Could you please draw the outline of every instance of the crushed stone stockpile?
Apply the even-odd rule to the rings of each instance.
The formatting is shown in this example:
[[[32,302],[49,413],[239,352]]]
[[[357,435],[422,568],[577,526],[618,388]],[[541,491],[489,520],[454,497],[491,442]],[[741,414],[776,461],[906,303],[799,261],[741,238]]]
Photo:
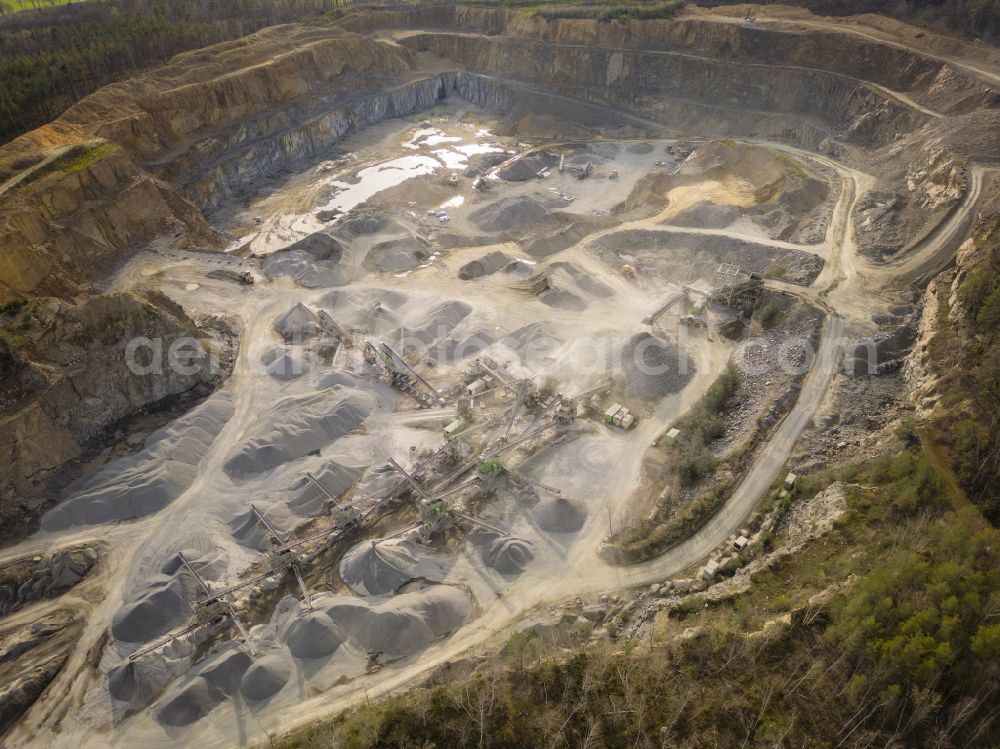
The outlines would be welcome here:
[[[269,376],[279,381],[288,381],[296,379],[309,372],[309,366],[301,351],[278,346],[265,351],[260,357],[260,361]]]
[[[536,178],[538,172],[545,168],[552,168],[559,165],[559,156],[545,152],[540,152],[531,155],[527,155],[514,161],[510,164],[500,169],[497,174],[502,180],[517,182],[526,181]]]
[[[233,413],[232,397],[228,391],[220,391],[194,409],[151,435],[141,452],[115,461],[102,467],[84,479],[78,489],[66,500],[44,515],[40,523],[45,530],[56,531],[79,525],[95,525],[147,516],[164,508],[188,489],[196,477],[201,460]]]
[[[383,541],[365,540],[356,545],[345,554],[340,563],[340,576],[353,592],[363,596],[378,596],[394,593],[409,581],[421,579],[438,583],[445,578],[452,565],[449,559],[435,553],[427,547],[407,539],[399,538]]]
[[[628,395],[645,399],[656,399],[679,391],[690,382],[695,373],[695,362],[671,341],[644,332],[635,335],[628,339],[622,349],[621,366],[626,379],[626,386]]]
[[[450,337],[441,341],[434,347],[433,354],[437,362],[441,364],[457,364],[469,359],[480,355],[496,342],[496,337],[484,330],[480,330],[461,338]]]
[[[286,342],[301,342],[320,334],[323,329],[316,313],[301,302],[299,302],[277,318],[274,323],[274,328]]]
[[[343,249],[339,241],[326,229],[306,237],[284,249],[273,253],[263,261],[262,270],[270,278],[286,277],[291,278],[306,288],[314,288],[343,285],[351,280],[351,271],[342,266]]]
[[[740,206],[729,204],[719,204],[708,201],[701,201],[679,213],[672,218],[670,222],[678,226],[714,229],[722,229],[728,227],[738,220],[744,214],[744,209]]]
[[[538,299],[547,306],[557,309],[568,311],[584,311],[589,305],[586,299],[579,295],[569,290],[550,286],[543,291],[538,295]]]
[[[689,283],[699,279],[709,279],[720,263],[727,262],[739,266],[744,273],[773,273],[775,278],[794,283],[811,284],[823,269],[823,259],[808,251],[778,248],[733,238],[675,232],[666,230],[627,230],[606,235],[587,247],[605,263],[618,269],[624,261],[648,272],[671,278],[676,283]]]
[[[354,647],[364,652],[376,652],[391,658],[407,656],[426,648],[438,639],[453,632],[466,622],[471,612],[469,597],[458,588],[444,585],[436,585],[422,590],[398,595],[382,602],[374,603],[345,596],[333,596],[325,599],[321,605],[328,616],[346,636]]]
[[[613,294],[611,287],[570,263],[564,262],[557,262],[550,265],[547,272],[550,278],[565,279],[586,295],[593,298],[605,299],[610,298]]]
[[[400,328],[404,319],[404,308],[410,300],[406,294],[386,289],[352,289],[341,291],[334,291],[324,295],[321,300],[322,305],[342,327],[351,327],[362,326],[373,333],[383,333]]]
[[[373,245],[366,257],[364,263],[365,268],[372,271],[398,273],[414,269],[427,260],[430,255],[429,250],[420,242],[411,236],[398,239],[393,239]]]
[[[250,428],[246,441],[230,453],[224,464],[225,473],[235,478],[259,474],[320,449],[353,430],[374,410],[376,403],[374,396],[367,392],[342,386],[336,386],[317,393],[283,398],[262,413]]]
[[[301,660],[310,660],[329,657],[343,644],[345,637],[336,624],[323,611],[311,611],[293,620],[284,635],[284,640],[293,656]]]
[[[349,388],[356,388],[358,385],[358,379],[349,372],[339,369],[329,369],[319,374],[313,378],[312,383],[315,390],[323,390],[337,386],[343,386]]]
[[[463,177],[473,178],[484,175],[492,168],[499,165],[508,159],[513,153],[509,151],[496,151],[470,155],[466,168],[463,173]]]
[[[539,528],[550,533],[576,533],[584,526],[587,516],[587,511],[578,501],[559,497],[561,498],[547,498],[542,500],[532,508],[532,514]]]
[[[454,330],[474,309],[466,302],[455,300],[440,301],[440,295],[434,296],[428,295],[410,296],[392,291],[377,289],[332,292],[324,296],[321,303],[341,326],[362,326],[373,335],[384,336],[384,340],[394,345],[401,342],[406,346],[431,343],[440,340]]]
[[[483,549],[483,560],[488,566],[505,575],[517,575],[522,573],[534,559],[534,554],[528,541],[522,539],[510,537],[498,537],[491,540]]]
[[[144,708],[161,695],[174,676],[167,666],[166,660],[162,655],[157,653],[133,662],[126,661],[109,669],[107,674],[109,691],[116,715]]]
[[[232,537],[242,546],[259,551],[267,551],[274,547],[273,538],[251,508],[240,512],[229,521],[229,527]],[[257,507],[265,516],[268,522],[280,533],[287,531],[294,523],[289,522],[290,514],[287,508],[282,505],[270,507],[261,504]]]
[[[116,613],[112,621],[111,632],[115,639],[122,642],[138,644],[148,642],[165,634],[175,627],[187,621],[190,615],[189,606],[202,593],[196,581],[184,570],[178,557],[173,555],[161,565],[159,572],[147,581]],[[201,576],[209,580],[217,579],[225,572],[225,562],[216,554],[206,554],[194,549],[184,549],[184,555]]]
[[[248,670],[253,666],[253,660],[235,641],[222,646],[221,651],[210,656],[183,681],[168,692],[161,700],[155,712],[155,718],[162,725],[174,727],[188,726],[207,716],[213,709],[235,694]]]
[[[339,497],[349,490],[362,476],[368,466],[349,456],[335,456],[330,457],[318,471],[313,471],[312,475],[333,497]],[[304,476],[299,476],[290,491],[290,499],[285,503],[290,512],[300,517],[314,517],[326,513],[327,495]]]
[[[460,267],[458,273],[458,278],[462,280],[470,280],[491,275],[499,271],[509,265],[512,259],[501,251],[494,251],[467,263]]]
[[[246,671],[239,686],[239,691],[246,699],[259,702],[267,699],[278,693],[288,682],[291,676],[293,664],[284,652],[273,652],[258,657]]]
[[[546,214],[546,209],[539,201],[527,196],[512,196],[500,199],[471,213],[468,217],[474,225],[483,231],[501,234],[511,232],[522,232],[536,225]]]
[[[407,325],[396,331],[396,335],[389,337],[403,348],[419,343],[429,345],[449,334],[472,313],[472,306],[462,301],[449,300],[436,305],[432,309],[424,311],[413,306],[412,311],[406,318]]]
[[[617,220],[609,216],[575,220],[560,229],[538,235],[523,245],[524,251],[534,258],[544,258],[553,255],[577,244],[588,235],[600,229],[616,224]]]
[[[654,145],[647,142],[640,142],[628,145],[627,150],[630,154],[642,155],[650,153],[654,150]]]

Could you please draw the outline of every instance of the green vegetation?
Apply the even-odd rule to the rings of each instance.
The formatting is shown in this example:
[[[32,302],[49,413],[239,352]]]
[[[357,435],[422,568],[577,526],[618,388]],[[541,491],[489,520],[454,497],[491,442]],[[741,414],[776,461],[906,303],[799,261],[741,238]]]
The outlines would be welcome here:
[[[476,7],[501,8],[515,9],[520,13],[529,17],[537,15],[550,20],[559,19],[591,19],[603,22],[672,18],[686,3],[682,0],[634,0],[628,3],[612,2],[602,2],[598,0],[581,0],[577,2],[540,3],[536,0],[477,0],[466,4]]]
[[[87,168],[106,158],[117,151],[118,147],[110,143],[89,144],[82,144],[71,147],[55,158],[30,172],[17,183],[17,189],[21,189],[52,174],[69,175]]]
[[[64,4],[70,2],[80,1],[78,0],[0,0],[0,16],[15,13],[24,10],[46,8]]]
[[[805,178],[809,176],[801,163],[786,153],[774,150],[770,151],[781,161],[785,164],[786,167],[793,176],[800,178]]]
[[[0,306],[0,315],[12,317],[18,315],[23,308],[29,303],[25,300],[11,300]]]
[[[795,4],[819,14],[839,16],[866,13],[876,13],[896,18],[910,24],[917,24],[990,40],[1000,37],[1000,0],[909,0],[895,4],[887,4],[879,0],[800,0]],[[541,3],[537,0],[476,0],[466,4],[477,7],[521,9],[526,7],[526,13],[552,19],[561,18],[588,18],[603,21],[672,18],[685,3],[669,0],[635,0],[623,3],[619,0],[567,0],[561,2]]]
[[[1000,368],[1000,221],[974,232],[979,258],[967,271],[958,288],[957,299],[965,314],[953,315],[943,305],[937,320],[938,331],[929,348],[931,364],[942,376],[942,407],[927,432],[928,439],[937,444],[945,451],[961,488],[993,523],[1000,522],[1000,377],[996,376]]]
[[[761,325],[764,329],[768,329],[774,326],[783,311],[784,308],[780,301],[773,299],[763,306],[759,312],[758,319]]]
[[[914,24],[956,32],[971,36],[994,40],[1000,36],[1000,0],[907,0],[897,3],[887,3],[882,0],[798,0],[795,5],[807,8],[818,14],[838,16],[872,13],[880,14],[895,18],[909,24]]]

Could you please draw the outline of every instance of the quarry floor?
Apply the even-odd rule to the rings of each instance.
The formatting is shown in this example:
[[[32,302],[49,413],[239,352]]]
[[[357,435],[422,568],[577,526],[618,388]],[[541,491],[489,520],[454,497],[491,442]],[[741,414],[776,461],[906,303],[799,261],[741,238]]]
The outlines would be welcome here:
[[[89,612],[81,641],[64,670],[79,677],[59,680],[10,739],[16,744],[42,740],[54,747],[110,745],[226,747],[253,743],[336,710],[416,684],[434,668],[508,634],[553,603],[577,596],[590,597],[689,573],[737,530],[781,473],[796,441],[828,400],[846,341],[872,332],[872,315],[894,303],[894,289],[953,250],[978,200],[985,171],[974,167],[963,203],[916,250],[891,266],[874,267],[859,256],[849,221],[853,204],[874,178],[824,157],[774,143],[758,144],[837,175],[822,241],[810,245],[775,239],[750,220],[715,229],[671,224],[681,207],[702,201],[739,202],[743,194],[735,183],[703,182],[686,186],[663,211],[606,219],[666,153],[664,139],[622,140],[609,135],[575,145],[608,154],[586,180],[553,170],[546,179],[496,180],[482,193],[464,176],[453,186],[447,176],[464,171],[471,157],[497,147],[522,157],[552,143],[495,136],[490,121],[464,102],[450,102],[411,120],[389,120],[350,137],[338,149],[343,155],[261,186],[257,195],[222,208],[213,220],[236,237],[229,255],[187,254],[153,248],[136,256],[108,283],[108,290],[144,288],[165,292],[193,316],[225,316],[241,328],[241,353],[224,393],[210,397],[201,428],[212,434],[192,465],[147,443],[151,469],[191,474],[161,511],[126,523],[104,523],[80,501],[83,521],[49,529],[4,552],[6,558],[101,537],[112,546],[103,570],[104,598],[78,601]],[[557,485],[586,510],[586,521],[574,532],[548,532],[512,497],[485,503],[480,514],[530,543],[535,559],[520,575],[503,575],[488,567],[474,538],[426,553],[416,566],[462,595],[465,602],[421,602],[432,586],[407,589],[416,609],[449,608],[435,636],[369,672],[362,646],[344,646],[332,657],[307,663],[287,657],[281,640],[291,620],[305,613],[286,600],[253,624],[252,633],[267,656],[293,664],[286,684],[265,699],[222,698],[206,717],[184,726],[163,725],[156,711],[193,679],[188,665],[195,645],[177,647],[155,676],[165,693],[133,714],[108,694],[107,675],[152,634],[110,646],[95,671],[88,666],[88,651],[130,605],[143,601],[179,549],[202,557],[213,585],[236,584],[261,556],[256,540],[245,535],[247,502],[252,500],[290,537],[313,518],[283,510],[307,470],[320,476],[331,463],[345,467],[361,489],[374,492],[388,480],[382,467],[391,456],[409,465],[409,448],[432,449],[441,444],[440,427],[456,415],[453,408],[423,409],[368,375],[347,350],[294,378],[277,377],[259,362],[275,349],[306,355],[310,344],[282,343],[274,323],[301,302],[330,310],[336,321],[388,338],[403,328],[425,340],[481,338],[494,358],[514,361],[511,372],[555,381],[568,395],[591,387],[604,373],[586,368],[579,351],[593,339],[612,346],[645,329],[642,320],[685,284],[705,288],[712,280],[700,268],[681,279],[647,273],[636,280],[618,266],[604,262],[593,246],[625,231],[669,231],[811,254],[823,259],[823,269],[809,286],[773,279],[766,283],[823,309],[825,315],[818,349],[797,401],[720,512],[692,537],[649,563],[613,566],[597,555],[609,527],[624,523],[646,449],[701,396],[738,349],[716,331],[721,313],[709,310],[709,326],[687,336],[696,373],[683,388],[641,406],[638,427],[623,433],[581,419],[567,435],[523,460],[521,471],[535,480]],[[591,223],[581,237],[551,255],[527,256],[510,240],[449,249],[434,239],[442,232],[466,237],[491,234],[473,221],[474,212],[497,201],[527,197]],[[268,255],[325,227],[315,213],[364,203],[392,221],[347,246],[334,284],[308,268],[268,275],[263,271]],[[363,418],[331,425],[327,437],[312,435],[317,393],[362,411]],[[570,294],[544,302],[525,291],[525,279],[557,262],[554,275]],[[502,252],[518,268],[463,281],[460,268],[493,252]],[[546,335],[545,353],[528,367],[517,362],[526,352],[499,340],[526,329],[525,337]],[[454,382],[463,367],[458,363],[421,369],[436,386]],[[333,590],[312,589],[317,607],[355,595],[341,583]],[[259,444],[277,442],[291,459],[259,471],[270,459]],[[403,515],[367,532],[364,539],[389,534],[412,520]],[[160,440],[182,439],[191,422],[168,425]],[[430,238],[431,254],[409,255],[415,236]],[[111,463],[101,476],[107,485],[127,478]],[[238,285],[233,275],[247,269],[256,276],[252,288]],[[371,266],[371,252],[384,252],[382,265]],[[48,603],[13,616],[35,617]],[[392,607],[392,597],[364,605]],[[447,211],[447,223],[427,211]]]

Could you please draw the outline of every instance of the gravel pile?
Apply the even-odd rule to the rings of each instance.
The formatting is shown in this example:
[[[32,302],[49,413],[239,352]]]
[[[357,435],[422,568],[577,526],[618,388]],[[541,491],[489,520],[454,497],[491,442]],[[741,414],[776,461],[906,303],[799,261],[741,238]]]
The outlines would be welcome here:
[[[259,359],[270,377],[279,381],[288,381],[296,379],[309,372],[309,366],[301,352],[283,347],[275,347],[264,352]]]
[[[499,251],[494,251],[475,260],[473,260],[461,266],[458,272],[458,278],[462,280],[470,280],[494,274],[504,268],[511,262],[511,258],[505,254]]]
[[[334,456],[319,471],[313,471],[313,475],[324,488],[337,498],[347,491],[361,478],[366,466],[347,456]],[[303,475],[297,478],[291,490],[291,496],[286,506],[295,515],[301,517],[314,517],[324,513],[328,496]]]
[[[306,288],[342,285],[350,280],[350,272],[340,264],[343,254],[343,247],[326,229],[306,237],[284,249],[271,254],[262,263],[261,269],[269,278],[290,277]]]
[[[451,565],[446,559],[434,553],[426,547],[409,540],[396,538],[380,542],[362,541],[347,552],[341,560],[340,576],[352,591],[363,596],[379,596],[394,593],[407,583],[416,579],[439,581],[445,577]]]
[[[187,490],[196,477],[201,460],[233,412],[231,394],[227,391],[220,391],[199,406],[156,432],[147,439],[145,449],[101,467],[82,480],[76,493],[41,517],[41,525],[44,530],[56,531],[79,525],[95,525],[147,516],[162,509]]]
[[[283,398],[264,411],[250,428],[248,437],[242,445],[231,451],[224,464],[224,469],[229,476],[236,478],[259,474],[323,448],[356,428],[375,409],[376,399],[368,392],[336,385],[318,393]]]
[[[241,694],[249,700],[260,701],[270,698],[281,690],[289,680],[292,670],[292,662],[282,653],[273,653],[258,658],[247,670],[243,676],[239,689]]]
[[[425,246],[412,237],[407,237],[385,241],[374,245],[365,258],[364,265],[370,271],[398,273],[408,271],[417,267],[429,257],[429,252]]]
[[[526,181],[536,178],[538,172],[544,168],[551,168],[559,165],[559,156],[543,152],[533,154],[524,156],[498,171],[498,176],[502,179],[515,182]]]
[[[531,510],[537,524],[542,530],[552,533],[574,533],[579,531],[585,523],[587,515],[586,509],[576,501],[564,498],[548,498],[541,501]]]
[[[694,362],[671,341],[643,332],[629,338],[622,350],[621,365],[626,378],[626,390],[628,395],[649,400],[660,398],[679,391],[691,380],[695,372]]]
[[[274,328],[287,342],[301,342],[319,334],[322,329],[316,314],[301,302],[299,302],[282,315],[275,319]]]
[[[145,643],[159,637],[188,620],[189,614],[188,604],[196,599],[201,592],[196,582],[186,571],[182,571],[178,557],[174,556],[160,568],[159,573],[151,578],[144,587],[117,611],[112,621],[111,632],[117,641],[129,643]],[[223,571],[223,565],[218,558],[201,555],[197,550],[187,549],[182,553],[203,577],[214,579]]]
[[[546,210],[540,202],[528,196],[512,196],[500,199],[471,213],[469,218],[473,224],[483,231],[499,233],[514,232],[522,232],[535,226],[546,214]]]
[[[517,575],[522,573],[533,560],[534,556],[529,542],[522,539],[509,537],[499,537],[492,540],[483,550],[483,561],[490,567],[505,575]]]
[[[422,650],[438,639],[457,630],[468,618],[471,612],[470,602],[465,592],[450,586],[439,585],[423,590],[399,595],[377,604],[372,604],[360,599],[337,595],[326,600],[325,612],[356,648],[366,652],[377,652],[389,657],[402,657]]]
[[[330,618],[321,611],[309,611],[293,621],[284,635],[284,639],[292,655],[301,660],[308,660],[328,657],[334,653],[344,641],[344,636]]]

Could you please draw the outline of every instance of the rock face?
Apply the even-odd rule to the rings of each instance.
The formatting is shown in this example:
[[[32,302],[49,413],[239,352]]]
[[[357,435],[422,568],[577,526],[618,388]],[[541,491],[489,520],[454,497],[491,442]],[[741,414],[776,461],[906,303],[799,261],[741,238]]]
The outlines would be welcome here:
[[[75,619],[71,612],[64,610],[56,610],[40,617],[32,623],[0,632],[0,735],[30,708],[60,671],[66,662],[82,631],[82,622]]]
[[[79,546],[60,550],[46,557],[40,556],[25,558],[4,566],[0,573],[0,617],[5,615],[33,602],[59,595],[74,586],[84,578],[97,561],[104,547]]]
[[[82,456],[107,427],[137,411],[198,388],[209,389],[229,373],[233,343],[230,335],[203,332],[179,307],[158,293],[140,297],[128,293],[90,297],[77,304],[55,300],[32,302],[4,321],[20,331],[0,391],[0,535],[8,537],[27,532],[48,500],[40,497],[61,469]],[[191,369],[168,366],[170,346],[187,338],[197,342],[206,350],[205,358],[191,360]],[[162,348],[136,347],[131,368],[127,357],[129,342],[139,339],[162,342]],[[219,354],[215,360],[206,354],[211,350]]]
[[[86,283],[97,280],[136,246],[166,234],[177,234],[186,238],[186,246],[211,248],[221,241],[194,206],[166,184],[139,170],[127,154],[111,143],[89,142],[62,149],[63,158],[56,154],[21,177],[21,181],[0,194],[0,245],[5,249],[0,258],[0,301],[36,295],[64,296],[79,291]],[[0,165],[4,161],[5,149],[0,149]]]
[[[619,51],[644,50],[659,52],[681,51],[709,58],[726,58],[747,63],[779,64],[825,70],[835,74],[855,77],[901,91],[925,90],[935,108],[945,113],[963,112],[970,101],[985,105],[994,100],[988,88],[972,76],[955,74],[945,61],[902,48],[880,44],[876,41],[842,34],[832,30],[811,29],[809,34],[785,34],[778,28],[758,25],[722,24],[694,17],[665,20],[642,20],[599,23],[585,19],[545,19],[541,14],[529,16],[516,11],[462,6],[421,7],[417,9],[398,8],[355,15],[341,22],[340,27],[361,33],[384,27],[428,28],[478,32],[493,37],[506,35],[559,45],[605,46]],[[618,83],[626,71],[624,56],[619,57],[608,72],[609,82]]]
[[[853,79],[821,71],[740,66],[681,55],[653,54],[644,50],[625,51],[608,48],[553,45],[536,39],[521,37],[486,38],[460,34],[426,33],[408,37],[404,42],[414,50],[429,50],[474,72],[542,83],[547,87],[585,99],[594,98],[597,90],[603,103],[633,111],[641,109],[639,97],[670,98],[670,105],[642,112],[655,115],[669,126],[693,133],[706,128],[718,135],[736,134],[737,130],[755,129],[777,137],[795,128],[795,141],[816,148],[831,130],[846,132],[850,140],[864,146],[881,146],[890,143],[894,133],[914,131],[929,119]],[[744,108],[738,123],[722,124],[712,108],[737,104]],[[687,99],[696,91],[698,100]],[[817,88],[826,92],[816,97]]]

